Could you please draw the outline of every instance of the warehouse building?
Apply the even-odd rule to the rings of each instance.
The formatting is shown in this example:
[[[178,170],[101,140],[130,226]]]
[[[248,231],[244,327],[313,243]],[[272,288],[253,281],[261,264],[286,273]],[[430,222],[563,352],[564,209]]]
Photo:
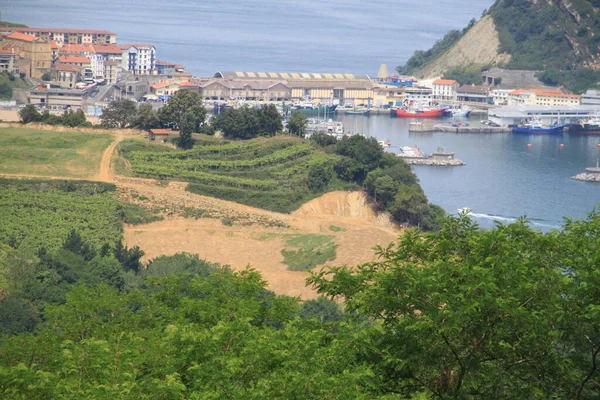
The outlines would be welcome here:
[[[275,98],[285,99],[289,87],[289,100],[299,100],[303,99],[315,102],[339,104],[371,104],[374,97],[374,85],[368,75],[317,73],[273,72],[235,72],[228,71],[215,73],[213,77],[216,82],[221,82],[224,87],[246,87],[245,90],[234,92],[243,94],[245,92],[251,93],[255,97],[262,92],[267,93],[267,88],[270,93],[277,92],[277,96],[269,96]],[[266,88],[262,81],[270,82]],[[205,98],[214,96],[204,96]]]

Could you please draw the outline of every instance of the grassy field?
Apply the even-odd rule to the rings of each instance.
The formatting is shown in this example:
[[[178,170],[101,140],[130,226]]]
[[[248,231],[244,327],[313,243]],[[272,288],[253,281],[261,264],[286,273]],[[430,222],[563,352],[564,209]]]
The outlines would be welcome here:
[[[116,162],[117,173],[126,175],[131,174],[143,177],[191,182],[187,190],[196,193],[206,195],[279,212],[289,212],[295,210],[302,204],[331,190],[354,188],[351,184],[343,183],[334,177],[325,185],[316,190],[309,188],[308,184],[310,167],[322,165],[332,170],[339,157],[332,154],[327,154],[297,137],[260,138],[246,141],[227,141],[206,137],[191,150],[183,151],[173,149],[168,146],[134,140],[127,140],[120,143],[119,150],[122,159]]]
[[[0,173],[47,176],[60,176],[82,178],[91,178],[98,172],[103,152],[114,139],[110,134],[94,134],[75,132],[60,132],[36,130],[23,128],[0,128]]]

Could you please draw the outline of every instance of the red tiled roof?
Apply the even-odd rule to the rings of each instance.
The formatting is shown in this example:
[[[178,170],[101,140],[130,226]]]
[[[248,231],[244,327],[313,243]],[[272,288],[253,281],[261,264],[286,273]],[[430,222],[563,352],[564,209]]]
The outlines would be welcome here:
[[[31,42],[38,40],[38,38],[34,36],[29,35],[18,32],[14,32],[7,36],[6,37],[6,38]]]
[[[150,129],[150,132],[155,135],[167,135],[171,133],[172,133],[172,131],[167,129]]]
[[[92,63],[90,59],[86,57],[59,57],[59,62],[62,63],[81,63],[85,64]]]
[[[60,64],[56,65],[56,71],[69,72],[79,72],[82,70],[81,69],[75,66],[66,64]]]
[[[98,30],[76,29],[54,28],[34,28],[36,27],[30,28],[12,27],[10,28],[2,28],[4,29],[8,29],[15,32],[43,32],[62,33],[66,33],[99,34],[105,35],[109,34],[112,35],[116,35],[115,33],[104,30]]]
[[[172,85],[176,84],[178,84],[172,81],[164,81],[156,84],[152,85],[152,88],[157,89]]]
[[[578,95],[566,94],[558,90],[549,90],[527,89],[518,89],[508,93],[511,95],[519,95],[525,93],[531,93],[537,96],[559,97],[572,98],[579,98],[582,96]]]
[[[199,85],[188,81],[183,81],[185,82],[180,82],[179,85],[185,87],[199,87]]]
[[[54,49],[58,49],[59,47],[57,43],[55,42],[57,41],[51,40],[51,48]]]
[[[166,61],[157,60],[156,62],[156,66],[157,65],[172,66],[174,67],[177,65]]]
[[[10,48],[2,49],[0,47],[0,54],[12,54],[12,55],[16,54],[14,49]]]
[[[120,46],[116,44],[93,44],[92,46],[96,53],[109,54],[122,54],[122,50]]]
[[[81,54],[85,52],[91,52],[92,50],[91,46],[86,44],[65,44],[59,49],[59,53],[68,54]]]
[[[452,85],[458,82],[456,80],[438,79],[434,81],[433,80],[433,84],[442,85]]]

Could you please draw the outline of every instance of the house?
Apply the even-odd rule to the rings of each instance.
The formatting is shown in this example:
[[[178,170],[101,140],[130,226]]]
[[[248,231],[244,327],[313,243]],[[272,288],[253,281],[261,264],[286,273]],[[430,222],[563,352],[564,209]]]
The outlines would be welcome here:
[[[169,129],[150,129],[148,134],[148,138],[151,140],[155,140],[157,138],[162,138],[164,141],[168,138],[170,134],[174,133],[175,132]]]
[[[122,46],[121,45],[122,53],[122,67],[124,70],[129,71],[137,75],[146,75],[153,74],[156,69],[156,50],[154,46],[147,44],[127,44]]]
[[[84,82],[91,83],[94,81],[94,72],[92,68],[92,59],[87,57],[79,56],[73,57],[59,57],[58,64],[75,66],[80,68],[82,72],[82,78]]]
[[[15,32],[3,37],[0,44],[0,48],[9,51],[14,51],[15,57],[14,63],[18,68],[21,73],[25,73],[28,76],[39,80],[43,74],[50,72],[52,57],[51,43],[47,40],[18,32]]]
[[[459,86],[458,82],[456,80],[440,79],[435,79],[432,84],[432,96],[433,100],[452,101],[457,99],[457,90]]]
[[[166,75],[170,77],[171,77],[175,74],[176,70],[176,64],[165,61],[157,60],[156,63],[156,69],[158,74],[161,75]]]
[[[93,44],[64,44],[59,50],[59,60],[66,57],[70,58],[83,57],[90,59],[90,67],[92,78],[95,80],[104,80],[104,65],[105,59],[103,54],[97,53]]]
[[[117,82],[118,78],[118,73],[120,68],[118,63],[113,60],[109,60],[104,62],[104,78],[107,84],[113,84]]]
[[[457,89],[456,94],[456,99],[460,102],[481,103],[488,104],[488,86],[464,85]]]

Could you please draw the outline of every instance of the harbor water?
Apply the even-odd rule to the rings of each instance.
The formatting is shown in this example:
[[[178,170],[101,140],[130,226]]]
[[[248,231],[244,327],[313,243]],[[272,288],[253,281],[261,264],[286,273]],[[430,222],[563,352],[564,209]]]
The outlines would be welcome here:
[[[546,231],[561,226],[564,222],[563,217],[584,218],[600,200],[600,184],[572,180],[571,177],[594,165],[600,156],[600,136],[570,135],[533,135],[505,133],[485,134],[481,133],[417,132],[408,132],[409,119],[392,118],[388,116],[362,116],[340,115],[335,118],[343,121],[346,130],[361,133],[379,140],[390,141],[391,145],[386,150],[397,154],[400,146],[417,146],[426,153],[430,153],[442,147],[455,153],[455,157],[465,162],[466,166],[448,167],[412,166],[430,202],[440,205],[449,213],[456,213],[458,209],[466,207],[472,209],[472,216],[481,226],[492,227],[496,221],[506,223],[526,215],[532,226]],[[460,120],[476,126],[479,120],[473,118]],[[434,121],[449,123],[451,118]]]

